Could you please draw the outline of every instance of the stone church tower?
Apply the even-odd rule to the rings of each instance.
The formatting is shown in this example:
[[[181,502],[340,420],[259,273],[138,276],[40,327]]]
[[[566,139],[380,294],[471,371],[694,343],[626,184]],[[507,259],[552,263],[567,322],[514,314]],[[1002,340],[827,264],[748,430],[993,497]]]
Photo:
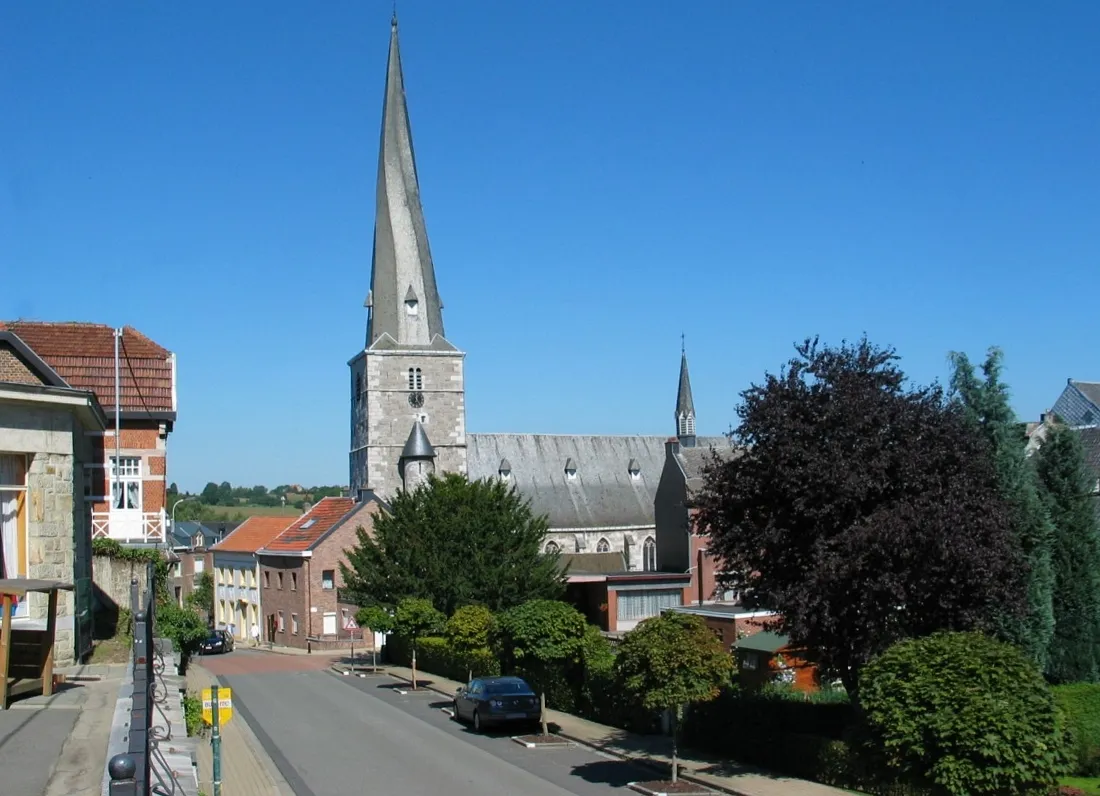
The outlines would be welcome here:
[[[421,202],[399,52],[396,17],[392,23],[382,117],[371,284],[366,301],[368,317],[365,347],[350,362],[351,419],[350,484],[352,496],[367,488],[384,498],[392,496],[402,485],[404,445],[414,436],[430,442],[435,471],[467,473],[464,392],[464,354],[445,338],[442,311]]]

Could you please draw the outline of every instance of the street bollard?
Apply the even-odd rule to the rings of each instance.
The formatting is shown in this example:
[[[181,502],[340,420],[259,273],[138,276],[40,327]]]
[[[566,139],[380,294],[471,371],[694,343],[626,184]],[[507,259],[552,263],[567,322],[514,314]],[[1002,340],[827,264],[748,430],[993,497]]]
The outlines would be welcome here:
[[[108,787],[108,796],[138,796],[136,776],[137,770],[136,762],[132,756],[125,754],[118,754],[111,758],[108,764],[108,774],[110,779]]]

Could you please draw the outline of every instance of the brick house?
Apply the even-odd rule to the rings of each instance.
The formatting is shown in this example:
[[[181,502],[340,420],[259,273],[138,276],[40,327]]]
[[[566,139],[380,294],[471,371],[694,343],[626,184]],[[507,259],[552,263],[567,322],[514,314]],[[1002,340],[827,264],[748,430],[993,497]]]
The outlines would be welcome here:
[[[213,572],[214,562],[213,547],[237,527],[241,522],[227,521],[178,521],[169,529],[168,540],[170,551],[169,585],[178,604],[182,605],[184,601],[194,590],[205,572]],[[284,518],[284,525],[290,520]]]
[[[622,633],[630,630],[645,619],[659,615],[665,609],[683,604],[688,596],[689,575],[684,573],[640,572],[627,569],[623,554],[619,552],[564,554],[559,558],[566,573],[566,599],[585,615],[588,622],[611,634]]]
[[[166,540],[166,443],[177,415],[176,356],[130,326],[117,331],[102,324],[11,321],[0,323],[0,329],[48,367],[45,376],[27,371],[26,358],[9,342],[6,352],[0,352],[0,368],[15,380],[89,392],[95,396],[106,418],[106,428],[84,430],[95,452],[82,463],[85,473],[79,498],[90,505],[92,538],[110,538],[126,544],[163,544]],[[119,401],[115,398],[116,342],[118,354]],[[116,439],[116,416],[120,434]]]
[[[257,552],[260,568],[260,596],[264,617],[262,631],[264,640],[276,645],[296,647],[332,647],[349,642],[350,636],[344,625],[352,608],[338,602],[338,592],[344,585],[339,563],[345,560],[345,551],[357,544],[356,528],[363,527],[369,534],[373,528],[374,515],[387,507],[373,492],[364,489],[359,500],[348,497],[325,497]]]
[[[75,589],[58,595],[55,664],[63,666],[83,658],[92,648],[93,610],[91,538],[91,507],[83,498],[87,466],[100,460],[101,448],[97,443],[109,421],[93,392],[68,386],[34,351],[12,332],[0,329],[0,577],[56,580],[72,583]],[[33,594],[17,605],[12,626],[30,629],[45,629],[47,595]]]
[[[215,586],[215,620],[218,626],[233,630],[235,638],[242,641],[250,640],[249,631],[253,623],[263,627],[263,608],[260,585],[262,575],[257,552],[275,539],[296,520],[290,517],[253,516],[241,523],[212,548],[212,562]]]
[[[694,504],[693,496],[703,485],[704,471],[715,455],[723,459],[735,455],[735,449],[728,445],[698,445],[695,437],[681,437],[667,440],[665,447],[665,462],[657,492],[654,509],[657,543],[657,570],[671,572],[686,572],[690,574],[690,600],[698,604],[732,601],[737,596],[720,589],[717,582],[722,566],[720,561],[708,551],[708,534],[697,522],[698,509]]]

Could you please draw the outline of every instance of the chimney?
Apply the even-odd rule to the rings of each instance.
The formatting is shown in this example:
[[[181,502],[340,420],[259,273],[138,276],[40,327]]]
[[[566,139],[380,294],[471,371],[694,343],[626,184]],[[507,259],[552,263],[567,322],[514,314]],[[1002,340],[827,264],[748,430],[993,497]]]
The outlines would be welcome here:
[[[303,504],[302,513],[303,515],[307,514],[311,510],[312,506],[311,503],[306,500]]]

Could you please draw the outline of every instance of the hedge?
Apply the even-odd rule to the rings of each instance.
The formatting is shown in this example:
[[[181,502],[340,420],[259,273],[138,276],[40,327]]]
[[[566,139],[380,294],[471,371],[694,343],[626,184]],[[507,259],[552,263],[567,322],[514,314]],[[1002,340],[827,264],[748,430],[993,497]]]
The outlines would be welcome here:
[[[1058,686],[1052,689],[1057,703],[1065,716],[1072,736],[1069,742],[1071,755],[1076,767],[1075,773],[1081,776],[1095,776],[1100,773],[1100,684],[1080,683]]]
[[[470,660],[465,659],[454,652],[443,637],[426,637],[419,640],[417,647],[417,666],[419,671],[466,683],[470,667],[474,676],[494,676],[501,674],[500,665],[489,649],[477,651]],[[386,645],[386,654],[389,661],[398,665],[409,666],[411,662],[411,645],[408,640],[392,634]]]

